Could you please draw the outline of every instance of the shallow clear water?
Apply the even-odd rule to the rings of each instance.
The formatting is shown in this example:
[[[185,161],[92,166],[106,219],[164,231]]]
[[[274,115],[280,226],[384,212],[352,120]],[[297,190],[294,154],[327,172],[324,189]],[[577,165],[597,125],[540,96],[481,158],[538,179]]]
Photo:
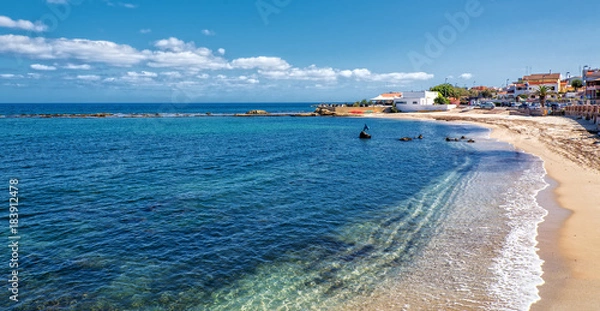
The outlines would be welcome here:
[[[459,295],[447,301],[436,296],[445,286],[450,293],[461,287],[471,293],[472,305],[492,310],[505,306],[526,305],[535,300],[535,286],[510,273],[514,270],[537,275],[539,266],[531,243],[539,213],[522,222],[517,210],[537,206],[533,197],[542,186],[543,171],[537,159],[485,139],[487,131],[475,127],[424,122],[330,118],[215,118],[75,119],[0,118],[0,129],[8,135],[0,164],[3,180],[19,177],[21,256],[20,272],[22,300],[18,306],[0,299],[0,306],[18,309],[219,310],[321,310],[378,302],[370,296],[394,287],[397,300],[412,301],[411,290],[397,290],[402,282],[413,281],[414,289],[429,288],[432,298],[421,306],[437,303],[448,306],[464,298]],[[430,283],[440,265],[425,265],[458,251],[467,255],[457,268],[447,262],[446,276]],[[478,144],[450,143],[443,140],[446,135],[476,137]],[[356,138],[366,121],[374,138],[366,141]],[[522,286],[513,293],[500,280],[517,280]],[[424,135],[425,139],[400,143],[398,137]],[[515,253],[525,265],[511,266]],[[521,202],[510,191],[523,188]],[[9,252],[0,253],[1,262],[9,262]],[[525,238],[511,238],[514,231],[522,232]],[[460,268],[473,273],[463,279]]]

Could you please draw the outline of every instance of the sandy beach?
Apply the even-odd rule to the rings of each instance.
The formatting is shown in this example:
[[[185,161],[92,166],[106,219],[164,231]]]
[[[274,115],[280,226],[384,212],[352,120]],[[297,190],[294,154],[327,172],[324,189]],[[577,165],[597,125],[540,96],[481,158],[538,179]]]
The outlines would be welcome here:
[[[597,265],[600,261],[600,190],[600,137],[588,131],[594,128],[587,121],[558,116],[542,117],[535,117],[512,115],[505,109],[496,109],[489,111],[458,109],[448,112],[373,115],[372,117],[399,119],[416,119],[474,123],[493,129],[490,137],[512,144],[517,148],[541,158],[553,186],[539,195],[538,202],[550,212],[539,228],[538,242],[539,254],[544,261],[543,270],[544,285],[539,288],[541,300],[534,304],[530,310],[596,310],[600,304],[600,269]]]

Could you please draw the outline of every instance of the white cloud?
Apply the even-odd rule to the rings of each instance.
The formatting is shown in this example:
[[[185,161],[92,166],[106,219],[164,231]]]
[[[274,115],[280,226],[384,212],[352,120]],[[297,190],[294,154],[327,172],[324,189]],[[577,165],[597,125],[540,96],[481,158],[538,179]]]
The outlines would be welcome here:
[[[101,77],[97,75],[77,75],[77,79],[87,81],[97,81],[101,79]]]
[[[138,7],[138,5],[136,5],[129,3],[125,3],[119,2],[118,4],[123,7],[127,8],[134,9]]]
[[[46,71],[53,71],[57,69],[55,66],[50,66],[39,64],[34,64],[30,65],[30,67],[35,70]]]
[[[259,70],[260,74],[270,79],[285,80],[300,80],[323,81],[333,81],[337,79],[338,73],[332,68],[319,68],[314,65],[304,68],[292,68],[288,70],[275,70],[271,71],[265,70]]]
[[[236,59],[231,62],[232,68],[247,69],[258,69],[272,71],[281,71],[289,69],[291,66],[284,60],[278,57],[272,57],[258,56],[260,57],[240,58]]]
[[[82,39],[68,39],[64,38],[50,39],[39,37],[34,38],[16,35],[0,35],[0,54],[15,54],[30,58],[43,60],[56,59],[76,60],[91,63],[104,63],[112,66],[123,67],[128,67],[146,62],[148,66],[159,68],[180,68],[197,71],[202,70],[230,69],[231,65],[221,56],[214,55],[211,50],[203,47],[197,48],[193,42],[186,43],[176,38],[171,38],[157,41],[154,46],[159,49],[154,51],[146,50],[141,51],[125,44],[118,44],[113,42]]]
[[[48,30],[48,26],[45,25],[39,21],[34,23],[30,21],[26,20],[13,20],[9,17],[0,15],[0,27],[20,29],[30,31],[39,32],[43,32]]]
[[[29,78],[38,79],[42,77],[42,75],[38,73],[28,73],[27,75]]]
[[[101,80],[107,82],[147,82],[158,83],[161,79],[174,83],[185,78],[193,81],[193,78],[202,79],[211,85],[245,85],[260,83],[259,77],[271,80],[287,80],[310,81],[334,83],[341,79],[354,80],[354,81],[392,84],[396,85],[413,81],[433,79],[433,75],[423,72],[402,72],[374,73],[365,68],[349,69],[339,69],[312,65],[304,68],[294,67],[285,60],[279,57],[260,56],[234,59],[230,61],[224,58],[225,49],[219,48],[216,52],[204,47],[196,47],[195,42],[186,42],[174,37],[155,41],[153,49],[139,50],[129,45],[105,41],[60,38],[54,39],[13,35],[0,35],[0,54],[16,55],[36,60],[56,60],[54,66],[35,64],[30,68],[38,70],[54,70],[60,68],[75,70],[91,70],[94,62],[116,67],[135,67],[113,77]],[[229,77],[220,72],[211,76],[201,72],[207,70],[236,70],[235,76]],[[159,73],[142,70],[150,68],[164,68],[164,71],[156,69]],[[58,60],[66,60],[67,65],[58,65]]]
[[[157,73],[145,71],[140,71],[142,72],[127,72],[127,76],[130,77],[136,78],[143,77],[157,77],[158,75]]]
[[[238,79],[239,81],[246,82],[250,84],[258,84],[259,82],[259,80],[255,77],[239,76]]]
[[[133,4],[129,3],[119,2],[116,3],[106,0],[103,1],[109,6],[116,7],[114,6],[119,6],[131,9],[134,9],[138,7],[138,5]]]
[[[464,73],[460,75],[459,78],[467,80],[471,79],[473,76],[473,74],[469,73]]]
[[[271,71],[265,70],[259,70],[260,74],[270,79],[287,80],[293,79],[298,80],[327,81],[335,81],[339,78],[353,78],[359,81],[376,82],[385,82],[396,83],[407,82],[417,80],[428,80],[434,77],[432,74],[422,72],[406,73],[395,72],[376,74],[367,69],[362,68],[351,70],[338,70],[328,67],[324,68],[320,68],[315,65],[312,65],[306,68],[292,68],[288,70],[275,70]]]
[[[373,73],[368,70],[364,69],[355,69],[353,72],[353,76],[360,80],[376,82],[386,82],[397,83],[413,81],[418,80],[427,80],[432,79],[435,75],[422,72],[404,73],[400,72],[382,73]]]
[[[23,76],[12,74],[0,74],[0,78],[9,79],[20,77],[21,77]]]
[[[122,45],[107,41],[98,41],[83,39],[68,39],[64,38],[54,39],[49,39],[41,37],[32,38],[24,36],[12,35],[2,35],[0,38],[0,53],[17,54],[34,59],[75,59],[88,62],[99,62],[117,66],[129,66],[137,64],[148,58],[148,51],[139,51],[128,45]]]
[[[181,78],[183,76],[180,72],[174,71],[170,71],[172,72],[161,72],[160,75],[162,75],[166,76],[170,78]]]
[[[140,29],[140,30],[139,32],[143,34],[147,34],[152,32],[152,30],[148,28],[144,29]]]
[[[159,40],[155,42],[154,46],[161,50],[176,52],[189,51],[193,50],[195,48],[195,44],[193,42],[187,43],[181,40],[174,37],[169,37],[171,38]]]
[[[213,31],[208,29],[204,29],[203,31],[202,29],[202,34],[204,34],[206,36],[214,36],[216,33]]]
[[[225,59],[219,56],[214,55],[211,50],[203,47],[197,48],[193,42],[185,42],[176,38],[172,37],[171,38],[160,40],[155,42],[155,46],[162,51],[154,51],[151,56],[148,66],[153,67],[168,67],[185,69],[190,70],[201,70],[208,69],[212,70],[221,69],[228,69],[231,67]]]
[[[61,68],[73,70],[90,70],[91,68],[91,66],[87,64],[77,65],[69,63]]]

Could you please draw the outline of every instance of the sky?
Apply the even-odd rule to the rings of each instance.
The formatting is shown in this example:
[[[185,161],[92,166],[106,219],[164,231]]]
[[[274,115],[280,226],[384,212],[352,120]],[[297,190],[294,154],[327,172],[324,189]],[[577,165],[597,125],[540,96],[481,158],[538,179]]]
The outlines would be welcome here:
[[[374,97],[384,92],[423,90],[444,82],[464,87],[479,85],[503,86],[529,73],[559,72],[565,75],[579,75],[583,66],[600,67],[599,1],[511,0],[451,0],[447,1],[357,0],[178,0],[166,1],[132,0],[3,0],[0,4],[0,103],[167,102],[342,102]]]

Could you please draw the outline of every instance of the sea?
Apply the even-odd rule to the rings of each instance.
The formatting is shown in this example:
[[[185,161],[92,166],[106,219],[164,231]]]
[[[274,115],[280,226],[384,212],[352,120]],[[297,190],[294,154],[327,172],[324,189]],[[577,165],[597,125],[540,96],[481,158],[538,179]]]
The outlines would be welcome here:
[[[0,214],[0,238],[7,246],[0,250],[0,273],[5,280],[0,296],[0,310],[485,310],[527,310],[539,297],[537,287],[542,284],[542,261],[536,252],[537,227],[547,213],[536,201],[537,194],[547,186],[542,160],[489,137],[489,129],[460,123],[353,117],[238,117],[233,115],[257,108],[281,114],[314,111],[314,103],[180,104],[0,104],[0,130],[3,135],[0,166],[3,204]],[[362,140],[357,137],[366,124],[373,139]],[[407,142],[398,138],[424,136]],[[448,143],[446,136],[460,139]]]

